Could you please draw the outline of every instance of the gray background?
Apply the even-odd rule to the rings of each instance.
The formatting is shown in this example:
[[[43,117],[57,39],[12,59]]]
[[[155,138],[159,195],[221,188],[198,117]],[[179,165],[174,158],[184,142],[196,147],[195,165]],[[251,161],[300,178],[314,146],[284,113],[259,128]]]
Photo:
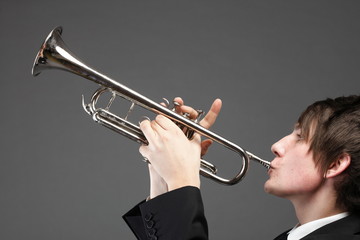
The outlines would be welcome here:
[[[217,96],[225,102],[222,112],[213,130],[250,151],[266,159],[272,160],[270,145],[290,131],[300,112],[309,104],[318,99],[359,93],[360,59],[360,1],[216,1],[194,0],[179,1],[167,0],[132,1],[128,0],[106,1],[41,1],[1,0],[0,7],[1,130],[0,195],[0,239],[135,239],[120,217],[130,208],[148,195],[148,172],[138,152],[138,145],[94,123],[83,111],[81,105],[81,93],[89,97],[97,87],[94,83],[62,71],[48,71],[35,78],[29,75],[33,59],[42,41],[53,27],[60,25],[64,27],[63,38],[69,47],[87,63],[126,85],[156,101],[164,97],[171,99],[176,96],[182,96],[188,104],[206,110]],[[267,177],[265,169],[253,162],[246,178],[239,184],[229,187],[218,185],[207,179],[202,180],[202,192],[212,239],[271,239],[297,222],[289,201],[266,195],[263,191],[263,184]],[[225,160],[222,155],[212,151],[208,158]]]

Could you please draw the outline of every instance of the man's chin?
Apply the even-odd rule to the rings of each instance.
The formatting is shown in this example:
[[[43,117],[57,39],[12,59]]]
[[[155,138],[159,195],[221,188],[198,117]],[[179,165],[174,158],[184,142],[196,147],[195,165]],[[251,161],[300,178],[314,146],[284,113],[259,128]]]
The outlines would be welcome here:
[[[271,183],[270,179],[268,180],[264,183],[264,191],[269,194],[277,196],[276,191],[277,193],[277,190],[275,186]]]
[[[267,180],[264,184],[264,191],[269,194],[271,194],[271,185],[269,184],[269,180]]]

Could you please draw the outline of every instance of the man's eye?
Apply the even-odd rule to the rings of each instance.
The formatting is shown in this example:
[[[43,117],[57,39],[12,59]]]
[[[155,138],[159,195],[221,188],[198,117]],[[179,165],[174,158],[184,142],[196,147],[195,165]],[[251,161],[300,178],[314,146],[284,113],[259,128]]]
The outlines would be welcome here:
[[[301,134],[297,134],[297,140],[299,141],[304,140],[304,138]]]

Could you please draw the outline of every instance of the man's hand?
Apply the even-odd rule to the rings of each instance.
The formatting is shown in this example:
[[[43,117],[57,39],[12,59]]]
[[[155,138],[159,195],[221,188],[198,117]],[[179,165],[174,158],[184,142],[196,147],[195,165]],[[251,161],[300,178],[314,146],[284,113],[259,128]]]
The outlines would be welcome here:
[[[209,111],[205,116],[199,123],[203,128],[209,129],[215,122],[220,112],[222,106],[222,102],[220,99],[216,99],[213,103]],[[178,97],[173,100],[179,103],[179,107],[176,108],[176,112],[180,113],[180,114],[184,113],[188,113],[191,120],[192,119],[196,119],[198,116],[198,112],[194,109],[191,107],[184,105],[184,101],[179,97]],[[206,139],[201,142],[201,156],[203,156],[207,153],[208,149],[212,143],[213,141],[209,139]]]
[[[162,115],[158,115],[153,121],[144,120],[140,125],[140,127],[147,139],[149,143],[148,145],[142,145],[138,151],[152,163],[149,168],[151,184],[150,197],[153,198],[169,190],[170,191],[185,186],[191,186],[200,187],[200,178],[199,174],[200,164],[200,157],[206,154],[208,148],[212,142],[209,138],[201,142],[200,136],[196,133],[193,139],[189,140],[175,123]],[[200,121],[200,125],[206,128],[210,128],[214,123],[220,111],[222,104],[220,99],[216,99],[213,103],[209,111],[204,118]],[[178,104],[175,111],[180,114],[187,113],[190,119],[197,119],[198,112],[191,107],[185,105],[181,98],[174,99]]]

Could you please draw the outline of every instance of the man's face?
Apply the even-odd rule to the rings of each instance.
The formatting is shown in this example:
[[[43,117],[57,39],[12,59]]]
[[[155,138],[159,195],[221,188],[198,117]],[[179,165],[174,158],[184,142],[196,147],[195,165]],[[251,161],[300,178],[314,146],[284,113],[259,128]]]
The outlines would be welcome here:
[[[315,165],[312,152],[309,152],[310,143],[306,141],[302,138],[301,130],[299,128],[295,127],[294,131],[277,142],[272,147],[272,151],[275,155],[274,159],[271,163],[271,167],[269,171],[269,177],[264,186],[265,191],[268,193],[291,200],[297,199],[301,199],[305,200],[313,194],[321,185],[323,178],[318,169]]]

